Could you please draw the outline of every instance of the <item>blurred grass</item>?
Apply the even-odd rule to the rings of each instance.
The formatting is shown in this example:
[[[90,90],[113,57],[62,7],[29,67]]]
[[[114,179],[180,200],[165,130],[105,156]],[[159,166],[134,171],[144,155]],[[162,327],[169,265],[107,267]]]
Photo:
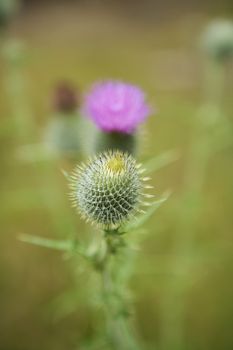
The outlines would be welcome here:
[[[189,147],[192,141],[196,112],[202,100],[202,81],[203,67],[201,59],[196,50],[196,38],[208,19],[205,14],[196,13],[154,22],[133,21],[103,10],[97,10],[63,7],[43,7],[24,13],[11,24],[7,34],[8,38],[17,37],[25,43],[27,53],[23,73],[27,83],[26,95],[31,118],[36,129],[28,137],[38,143],[41,131],[49,118],[50,106],[49,98],[52,86],[61,78],[70,79],[84,89],[95,80],[109,77],[127,80],[140,85],[147,91],[152,107],[158,110],[157,115],[150,118],[144,137],[146,160],[164,151],[174,149],[178,151],[180,159],[155,173],[153,180],[156,196],[168,189],[172,189],[173,195],[148,223],[149,234],[143,242],[137,262],[137,272],[132,282],[132,287],[135,292],[136,322],[142,338],[154,350],[161,339],[161,301],[171,274],[179,219],[187,210],[179,206],[185,182],[185,173]],[[0,63],[0,90],[0,111],[1,115],[0,150],[1,167],[0,178],[1,203],[0,218],[1,222],[0,251],[0,307],[3,315],[0,321],[0,348],[6,350],[75,349],[82,339],[92,337],[94,329],[102,326],[101,317],[90,309],[85,300],[85,288],[88,284],[88,276],[80,268],[77,262],[66,259],[59,253],[24,244],[17,239],[19,233],[25,232],[55,238],[70,234],[70,228],[75,227],[78,237],[85,239],[88,229],[72,210],[66,197],[67,190],[66,181],[60,173],[60,167],[69,170],[74,164],[64,161],[52,165],[52,169],[38,167],[20,162],[17,158],[17,149],[28,140],[20,140],[16,130],[12,126],[12,106],[4,89],[4,83],[7,71],[2,57]],[[233,263],[232,218],[233,200],[232,182],[233,174],[232,147],[218,151],[210,161],[204,183],[202,210],[194,242],[198,255],[182,257],[184,269],[190,260],[195,262],[188,278],[188,289],[184,297],[186,301],[185,316],[185,337],[190,350],[229,350],[233,348],[232,326],[233,322],[232,291]],[[55,300],[70,291],[75,283],[79,292],[77,309],[56,318],[57,313]],[[233,103],[231,98],[232,82],[227,77],[223,105],[226,115],[231,117]],[[52,213],[53,201],[61,203],[60,216],[64,211],[64,222],[59,234],[56,228],[56,211]],[[49,203],[45,203],[44,194],[52,186],[54,195]],[[77,264],[77,277],[70,274],[70,266]],[[232,75],[232,65],[227,65],[226,76]]]

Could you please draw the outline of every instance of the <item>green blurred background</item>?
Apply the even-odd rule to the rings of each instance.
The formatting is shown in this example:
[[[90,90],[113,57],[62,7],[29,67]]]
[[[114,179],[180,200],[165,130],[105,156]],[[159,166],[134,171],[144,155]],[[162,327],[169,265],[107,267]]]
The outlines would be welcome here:
[[[109,1],[27,1],[21,3],[8,23],[1,28],[0,89],[0,192],[1,196],[0,213],[1,226],[0,233],[0,350],[49,350],[82,349],[81,344],[84,340],[92,337],[94,330],[103,324],[102,317],[87,304],[87,274],[81,272],[83,267],[62,253],[33,246],[19,241],[18,236],[23,233],[55,238],[65,238],[75,230],[77,237],[85,239],[88,229],[70,207],[67,197],[67,186],[60,169],[70,170],[74,165],[73,161],[62,159],[49,166],[39,163],[22,160],[19,156],[22,146],[39,142],[44,128],[51,115],[51,93],[57,82],[66,79],[84,92],[93,81],[105,78],[122,79],[139,85],[147,92],[150,103],[157,112],[148,121],[143,134],[143,154],[140,159],[146,159],[170,150],[175,150],[179,156],[176,161],[154,173],[152,177],[156,195],[160,195],[169,188],[172,192],[171,197],[148,222],[149,233],[141,244],[131,285],[134,292],[135,324],[139,336],[149,349],[174,350],[167,338],[176,339],[177,304],[182,303],[182,335],[183,349],[202,350],[233,350],[233,231],[232,208],[233,151],[231,143],[225,147],[220,147],[210,156],[201,192],[201,206],[191,243],[180,249],[180,229],[186,231],[184,220],[190,213],[183,199],[186,186],[186,171],[190,156],[190,146],[200,134],[193,132],[198,112],[203,101],[203,77],[206,63],[198,48],[199,36],[206,24],[213,18],[231,17],[232,13],[231,1]],[[232,126],[232,77],[233,67],[231,62],[224,66],[224,89],[221,102],[222,111]],[[12,121],[17,110],[22,119],[27,118],[27,135],[20,136]],[[6,54],[7,42],[13,42],[16,52]],[[193,179],[197,174],[200,169],[193,169]],[[15,62],[13,55],[19,55]],[[177,288],[176,283],[185,287]]]

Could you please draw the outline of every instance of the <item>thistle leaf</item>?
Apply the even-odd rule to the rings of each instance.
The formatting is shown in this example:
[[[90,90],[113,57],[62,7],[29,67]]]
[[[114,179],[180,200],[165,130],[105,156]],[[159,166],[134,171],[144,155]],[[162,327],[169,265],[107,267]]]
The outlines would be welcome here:
[[[153,172],[157,171],[166,166],[179,159],[179,152],[176,150],[170,150],[160,154],[160,155],[150,159],[148,161],[144,162],[143,166],[146,170],[145,171],[146,174],[149,174]]]
[[[170,196],[170,192],[166,192],[160,199],[154,202],[151,206],[146,212],[142,214],[137,218],[128,224],[123,228],[125,232],[131,231],[137,229],[143,225],[145,224],[145,223],[154,213],[169,197]]]
[[[78,253],[82,255],[83,257],[84,253],[80,246],[79,248],[77,245],[77,242],[73,240],[59,240],[49,239],[38,236],[25,234],[21,234],[19,238],[20,241],[36,245],[42,247],[63,251],[67,251],[69,252],[73,251]]]
[[[24,145],[19,148],[16,153],[16,157],[21,161],[27,162],[30,163],[41,162],[50,160],[56,158],[54,153],[52,152],[47,148],[45,146],[42,142],[37,144],[30,144]]]

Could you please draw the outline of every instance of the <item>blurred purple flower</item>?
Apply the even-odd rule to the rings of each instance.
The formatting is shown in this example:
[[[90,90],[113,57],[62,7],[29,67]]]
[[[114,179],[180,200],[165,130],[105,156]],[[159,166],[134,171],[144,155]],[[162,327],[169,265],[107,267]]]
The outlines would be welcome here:
[[[84,105],[84,109],[86,113],[95,123],[99,128],[106,132],[117,132],[131,134],[137,127],[141,123],[146,119],[150,112],[149,107],[145,101],[145,96],[143,92],[139,87],[118,81],[107,81],[105,82],[95,84],[90,92],[86,97]]]

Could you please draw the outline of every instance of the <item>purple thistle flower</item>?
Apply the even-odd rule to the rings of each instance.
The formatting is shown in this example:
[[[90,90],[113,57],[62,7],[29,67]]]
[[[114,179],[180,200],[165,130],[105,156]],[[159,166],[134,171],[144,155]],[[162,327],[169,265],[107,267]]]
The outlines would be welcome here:
[[[105,81],[107,82],[98,83],[94,85],[90,93],[86,97],[84,105],[84,109],[86,113],[95,123],[100,129],[106,132],[117,132],[131,134],[137,127],[141,123],[146,119],[150,112],[149,107],[145,101],[145,96],[142,90],[136,86],[118,81]]]

